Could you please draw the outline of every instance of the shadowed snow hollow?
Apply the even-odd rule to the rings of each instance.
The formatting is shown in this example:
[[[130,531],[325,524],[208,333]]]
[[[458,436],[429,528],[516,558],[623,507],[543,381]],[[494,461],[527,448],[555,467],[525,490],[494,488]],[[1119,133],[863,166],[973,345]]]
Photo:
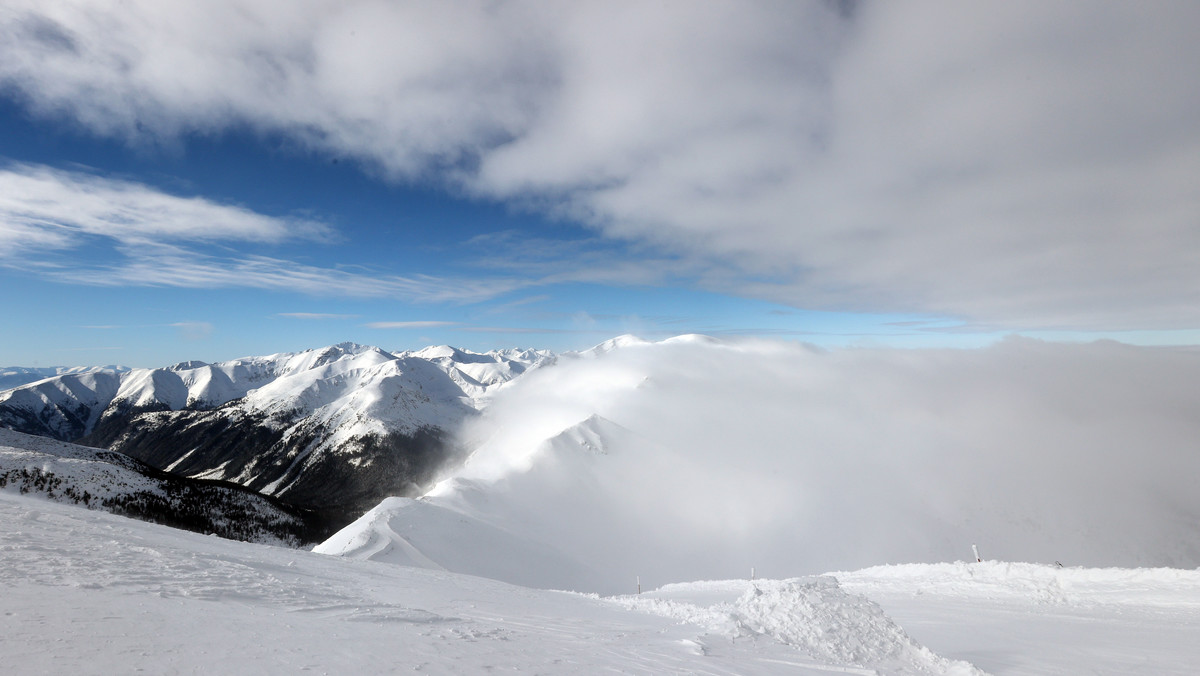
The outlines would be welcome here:
[[[513,551],[533,552],[533,543],[557,553],[552,565],[530,553],[520,580],[541,576],[541,584],[611,592],[629,590],[638,575],[649,586],[682,579],[741,578],[754,566],[765,576],[788,577],[888,563],[952,561],[967,557],[976,542],[985,557],[1102,566],[1197,566],[1200,561],[1193,525],[1200,519],[1200,498],[1191,483],[1200,470],[1194,443],[1200,436],[1200,352],[1132,347],[1111,343],[1060,345],[1013,339],[983,350],[851,350],[819,352],[800,345],[766,341],[727,343],[693,336],[654,344],[625,339],[531,372],[498,394],[484,416],[465,431],[477,447],[464,467],[415,504],[397,512],[384,505],[372,520],[402,535],[411,527],[431,533],[412,545],[437,566],[459,571],[463,552],[471,552],[473,572],[513,580],[510,572],[481,570],[496,532],[508,533],[520,544],[495,559],[511,570]],[[439,534],[422,524],[433,515],[473,525]],[[386,559],[379,551],[350,546],[344,533],[336,553]],[[574,563],[564,569],[589,573],[566,585],[554,572],[563,557]],[[487,526],[491,535],[474,542],[471,530]]]

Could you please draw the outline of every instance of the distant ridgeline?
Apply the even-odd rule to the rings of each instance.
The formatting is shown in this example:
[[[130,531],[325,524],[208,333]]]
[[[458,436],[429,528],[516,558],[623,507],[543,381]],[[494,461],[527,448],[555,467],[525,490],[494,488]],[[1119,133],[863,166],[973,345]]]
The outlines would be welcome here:
[[[261,526],[285,541],[317,541],[388,497],[418,495],[433,480],[438,470],[461,454],[449,434],[467,418],[476,415],[495,387],[555,358],[548,352],[528,350],[497,351],[481,354],[441,346],[394,354],[372,347],[346,343],[322,349],[247,358],[214,364],[186,362],[162,369],[59,369],[47,377],[0,392],[0,427],[124,454],[166,483],[155,498],[108,497],[126,513],[175,513],[173,525],[216,533],[211,524],[189,517],[190,505],[239,502],[247,495],[266,496],[293,521],[279,518]],[[3,481],[26,490],[90,493],[86,486],[47,487],[55,480],[10,467]],[[0,369],[18,379],[42,374],[31,369]],[[231,530],[224,535],[246,539]]]

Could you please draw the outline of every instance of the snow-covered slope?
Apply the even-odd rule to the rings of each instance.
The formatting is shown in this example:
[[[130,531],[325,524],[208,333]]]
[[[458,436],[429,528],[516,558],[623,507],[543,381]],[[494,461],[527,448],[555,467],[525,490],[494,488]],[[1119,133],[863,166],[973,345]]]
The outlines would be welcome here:
[[[81,374],[69,374],[42,380],[20,387],[0,392],[0,425],[28,433],[64,440],[77,439],[92,429],[119,392],[123,374],[109,371],[98,371]]]
[[[239,539],[295,546],[303,542],[307,528],[302,518],[247,490],[196,482],[163,474],[123,454],[83,447],[0,428],[0,490],[39,496],[46,499],[76,504],[144,519],[177,527]]]
[[[700,336],[651,343],[626,339],[537,370],[498,394],[467,436],[480,441],[464,466],[417,502],[388,503],[322,545],[317,551],[438,567],[542,586],[609,592],[626,588],[637,575],[650,586],[678,579],[728,578],[752,569],[781,578],[884,563],[952,561],[969,555],[972,542],[988,557],[1081,565],[1200,566],[1200,495],[1193,483],[1200,470],[1194,442],[1200,435],[1200,353],[1102,344],[1071,346],[1016,340],[972,351],[855,350],[823,352],[780,342],[723,342]]]
[[[321,510],[340,526],[386,495],[410,494],[426,483],[456,453],[451,435],[495,390],[519,375],[553,358],[546,352],[512,350],[481,354],[445,347],[395,355],[373,347],[346,343],[316,350],[246,358],[215,364],[185,362],[166,368],[64,375],[0,393],[0,426],[121,451],[158,468],[185,476],[235,482],[301,507]]]
[[[107,366],[43,367],[20,367],[14,366],[0,367],[0,391],[17,387],[52,377],[67,375],[74,375],[104,371],[117,373],[129,370],[126,366],[108,365]]]
[[[1041,568],[999,564],[907,567],[897,576],[884,569],[793,580],[738,580],[674,584],[635,595],[608,598],[533,590],[448,572],[357,561],[212,538],[0,492],[0,652],[8,673],[203,673],[219,662],[222,673],[370,673],[713,674],[826,676],[832,674],[992,674],[999,676],[1062,676],[1085,673],[1130,676],[1186,676],[1200,660],[1195,632],[1200,620],[1200,571],[1052,571],[1062,599],[1047,604],[1040,590],[1051,582]],[[987,583],[972,585],[971,570]]]

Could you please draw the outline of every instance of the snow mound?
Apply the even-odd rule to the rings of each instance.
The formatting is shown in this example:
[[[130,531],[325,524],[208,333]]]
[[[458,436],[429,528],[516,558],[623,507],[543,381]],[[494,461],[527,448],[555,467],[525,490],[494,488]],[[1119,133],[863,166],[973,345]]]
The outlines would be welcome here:
[[[874,603],[866,598],[845,592],[834,577],[821,576],[780,580],[736,580],[671,584],[649,593],[615,599],[620,605],[707,627],[711,631],[736,639],[744,637],[767,637],[831,665],[851,665],[889,674],[936,674],[975,675],[984,673],[967,663],[949,660],[934,653],[911,638]]]

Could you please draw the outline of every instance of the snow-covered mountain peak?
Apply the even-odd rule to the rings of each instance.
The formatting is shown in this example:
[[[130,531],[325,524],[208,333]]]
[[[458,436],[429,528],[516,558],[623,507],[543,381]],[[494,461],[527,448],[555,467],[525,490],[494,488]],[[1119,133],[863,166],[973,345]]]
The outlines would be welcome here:
[[[466,352],[450,345],[438,345],[436,346],[429,346],[411,353],[412,355],[420,358],[432,360],[439,359],[448,359],[461,362],[465,362],[468,358]]]
[[[491,393],[530,369],[554,358],[550,353],[522,350],[483,354],[441,346],[416,353],[390,353],[372,346],[343,342],[317,349],[243,358],[212,364],[189,360],[165,368],[61,375],[0,393],[0,425],[22,431],[121,450],[160,469],[189,477],[230,481],[304,507],[330,510],[333,520],[359,513],[385,495],[421,493],[442,464],[459,453],[454,432],[488,402]]]
[[[577,354],[584,356],[597,356],[605,354],[614,350],[631,347],[649,345],[653,343],[631,334],[625,334],[605,341],[593,347],[583,351]]]
[[[366,346],[351,342],[345,342],[321,348],[307,350],[290,355],[283,366],[283,372],[288,373],[311,370],[347,359],[353,359],[357,360],[362,357],[378,362],[387,360],[395,356],[376,347]]]
[[[571,426],[544,442],[543,447],[546,451],[559,453],[584,452],[590,454],[607,455],[611,450],[620,448],[632,433],[627,429],[598,414],[593,414],[584,420]]]
[[[723,345],[725,342],[718,338],[703,334],[696,334],[684,334],[665,339],[666,340],[660,341],[664,344],[683,344],[718,345]]]
[[[448,375],[471,401],[476,409],[483,409],[497,389],[530,370],[554,362],[554,353],[542,350],[522,349],[501,350],[479,353],[450,346],[442,345],[399,354],[428,361],[440,368]]]

